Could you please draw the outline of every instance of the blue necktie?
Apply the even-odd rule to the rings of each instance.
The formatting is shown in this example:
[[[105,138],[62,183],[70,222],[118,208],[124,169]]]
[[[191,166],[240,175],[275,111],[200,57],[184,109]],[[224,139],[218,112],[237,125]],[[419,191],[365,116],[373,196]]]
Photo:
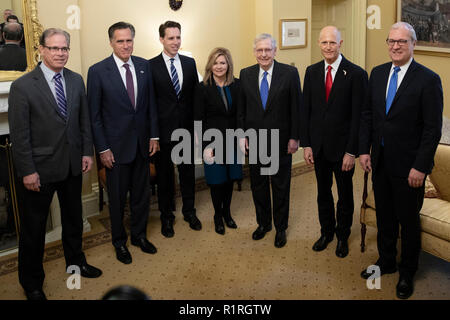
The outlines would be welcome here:
[[[56,73],[54,77],[55,83],[56,98],[58,107],[58,109],[65,120],[66,118],[67,120],[67,104],[62,83],[61,78],[62,77],[60,73]]]
[[[264,75],[261,83],[260,92],[261,99],[264,110],[266,109],[266,105],[268,97],[269,89],[269,87],[267,79],[268,72],[264,72]]]
[[[170,65],[171,70],[171,74],[172,82],[178,98],[180,97],[181,88],[180,85],[177,71],[174,65],[174,58],[172,58],[170,59],[171,63],[171,67]]]
[[[400,66],[399,68],[398,66],[394,68],[394,72],[391,78],[389,85],[388,92],[386,100],[386,114],[388,114],[393,102],[396,95],[398,79],[398,73],[400,70]]]

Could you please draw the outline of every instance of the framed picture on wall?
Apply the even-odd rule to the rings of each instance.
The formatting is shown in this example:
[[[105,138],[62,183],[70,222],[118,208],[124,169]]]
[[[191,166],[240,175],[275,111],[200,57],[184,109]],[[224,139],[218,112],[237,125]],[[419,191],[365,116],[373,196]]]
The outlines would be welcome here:
[[[307,19],[281,19],[279,28],[280,32],[280,49],[286,49],[303,48],[307,46]]]
[[[397,0],[397,21],[402,21],[407,22],[413,26],[416,32],[417,38],[416,52],[422,54],[445,56],[450,56],[450,0]]]

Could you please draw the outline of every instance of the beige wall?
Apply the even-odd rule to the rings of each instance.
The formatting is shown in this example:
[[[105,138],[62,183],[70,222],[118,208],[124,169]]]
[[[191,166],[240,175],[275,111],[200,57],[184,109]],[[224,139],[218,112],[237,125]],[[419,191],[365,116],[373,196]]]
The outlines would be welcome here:
[[[367,30],[367,51],[366,58],[368,72],[370,72],[373,67],[389,61],[389,57],[387,48],[385,42],[391,26],[396,20],[396,2],[391,0],[368,0],[368,5],[378,5],[381,9],[381,13],[382,23],[381,30]],[[415,54],[415,60],[439,74],[441,78],[444,92],[444,115],[450,118],[450,89],[450,57],[445,57],[429,56],[421,54]]]
[[[281,40],[279,34],[279,23],[280,19],[307,19],[307,48],[279,50],[277,56],[278,61],[289,64],[295,64],[300,73],[300,77],[303,83],[304,74],[307,66],[311,65],[311,34],[312,0],[297,1],[287,0],[274,0],[273,17],[274,34],[277,39],[279,44]]]
[[[160,24],[167,20],[174,20],[180,22],[182,26],[182,50],[191,52],[196,60],[199,72],[203,74],[204,67],[210,51],[217,46],[221,46],[229,48],[233,56],[236,70],[235,74],[239,75],[239,69],[245,66],[250,62],[251,46],[250,36],[253,32],[255,22],[253,8],[254,0],[233,0],[213,1],[207,0],[185,1],[181,9],[176,12],[170,9],[167,1],[155,1],[135,0],[139,5],[133,6],[134,10],[129,11],[129,4],[119,0],[79,0],[83,16],[82,17],[81,36],[82,40],[83,74],[87,73],[88,67],[111,54],[107,32],[108,27],[115,22],[123,20],[132,23],[136,28],[135,51],[136,55],[148,58],[158,55],[162,49],[159,39],[158,29]]]
[[[224,46],[231,50],[235,65],[235,75],[238,76],[241,68],[256,63],[252,51],[253,37],[262,32],[272,33],[278,40],[279,18],[306,18],[310,21],[311,11],[311,0],[303,1],[279,0],[207,0],[185,1],[181,9],[176,12],[171,10],[166,1],[133,0],[132,11],[129,4],[119,0],[58,0],[38,0],[39,18],[44,27],[56,26],[67,29],[66,21],[70,15],[66,13],[67,7],[72,4],[79,5],[81,9],[81,30],[68,30],[72,34],[71,55],[68,67],[86,76],[90,66],[111,54],[107,32],[109,26],[118,21],[128,21],[136,27],[135,54],[148,59],[162,52],[158,32],[159,25],[166,20],[175,20],[182,24],[182,50],[191,52],[196,60],[199,72],[203,74],[209,52],[216,46]],[[304,70],[310,62],[310,24],[308,24],[308,48],[301,49],[279,50],[277,60],[285,63],[295,63],[302,77]]]
[[[70,5],[78,5],[79,0],[60,0],[56,1],[52,0],[38,0],[38,15],[40,23],[42,24],[44,29],[51,27],[61,28],[69,32],[71,36],[70,53],[70,58],[68,62],[67,67],[74,71],[81,73],[82,71],[82,59],[80,37],[80,30],[69,30],[67,27],[67,21],[70,15],[65,12]]]

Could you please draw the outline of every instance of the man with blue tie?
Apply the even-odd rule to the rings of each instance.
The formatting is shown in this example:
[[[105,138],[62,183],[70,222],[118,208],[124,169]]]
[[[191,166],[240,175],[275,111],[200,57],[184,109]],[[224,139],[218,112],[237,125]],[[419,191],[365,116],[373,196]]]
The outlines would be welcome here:
[[[440,77],[413,59],[414,48],[417,41],[416,33],[409,23],[400,22],[393,25],[386,41],[392,62],[387,63],[374,68],[370,76],[368,92],[361,116],[360,138],[359,149],[361,166],[367,173],[372,170],[372,177],[375,200],[378,232],[377,239],[379,258],[375,264],[379,267],[381,275],[397,272],[396,258],[397,252],[396,246],[399,233],[399,224],[401,228],[401,260],[399,266],[399,279],[396,289],[397,298],[408,299],[413,293],[413,279],[418,267],[418,263],[421,246],[421,231],[419,213],[423,205],[425,177],[432,171],[434,155],[441,136],[443,104],[443,93]],[[361,276],[367,280],[372,274],[363,269]]]
[[[258,154],[257,163],[250,163],[251,188],[256,211],[256,218],[258,226],[251,237],[255,240],[261,240],[272,228],[272,213],[276,232],[274,246],[281,249],[287,243],[286,232],[288,226],[292,156],[298,150],[299,130],[299,110],[302,102],[302,98],[299,74],[295,67],[280,63],[274,60],[277,48],[275,39],[270,34],[261,34],[254,40],[254,54],[258,63],[244,69],[240,72],[241,90],[238,106],[238,122],[237,127],[246,131],[247,129],[264,130],[268,133],[266,137],[258,136],[258,143],[249,145],[249,140],[240,138],[240,145],[242,152],[247,154],[256,148],[259,152],[262,145],[272,151],[271,137],[278,130],[279,138],[275,141],[279,156],[279,167],[277,172],[271,172],[270,176],[263,173],[267,167]],[[270,186],[272,186],[273,206],[271,201]]]
[[[174,166],[171,156],[172,150],[176,143],[171,141],[172,133],[178,129],[184,129],[189,131],[192,137],[194,136],[193,102],[195,89],[199,82],[195,60],[191,58],[178,53],[181,45],[181,26],[178,22],[168,21],[159,26],[160,41],[163,46],[163,52],[150,60],[158,109],[160,140],[160,151],[157,155],[155,161],[157,176],[157,190],[161,224],[161,233],[168,238],[175,236],[173,226],[175,218],[173,201],[175,192],[174,187]],[[195,167],[192,155],[190,163],[183,163],[177,165],[179,175],[180,187],[183,205],[182,212],[185,221],[189,223],[190,228],[197,231],[201,230],[202,226],[196,214],[195,203]]]
[[[140,248],[145,253],[153,254],[157,251],[154,245],[147,240],[146,231],[149,212],[150,191],[149,178],[149,157],[153,156],[159,149],[157,111],[150,66],[146,60],[132,55],[135,35],[135,29],[130,23],[118,22],[109,28],[108,33],[113,54],[104,60],[90,67],[88,74],[88,98],[95,148],[100,157],[101,163],[106,169],[106,178],[112,234],[112,242],[115,249],[117,259],[126,265],[133,261],[126,245],[128,236],[123,224],[124,210],[127,200],[127,193],[130,193],[129,200],[131,215],[130,222],[131,244]]]
[[[93,149],[88,107],[83,79],[80,75],[64,67],[68,61],[70,46],[70,34],[60,29],[51,28],[44,31],[40,39],[39,49],[42,61],[34,70],[13,82],[9,96],[9,123],[14,163],[18,175],[23,183],[18,184],[19,198],[24,210],[20,214],[19,267],[19,280],[29,300],[46,300],[42,287],[45,276],[43,265],[43,260],[47,219],[53,195],[56,191],[60,204],[62,228],[62,242],[67,267],[77,265],[82,277],[95,278],[102,274],[101,270],[87,264],[82,248],[82,237],[83,229],[81,196],[82,184],[82,173],[87,173],[93,166]]]

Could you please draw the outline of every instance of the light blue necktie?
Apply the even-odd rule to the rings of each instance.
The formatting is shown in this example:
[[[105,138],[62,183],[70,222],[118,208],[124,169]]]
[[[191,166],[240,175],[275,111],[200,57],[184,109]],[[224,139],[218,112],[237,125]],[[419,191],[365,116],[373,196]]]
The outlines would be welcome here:
[[[174,58],[172,58],[170,59],[171,63],[171,74],[172,82],[178,98],[180,97],[181,88],[180,85],[177,71],[174,65]]]
[[[67,120],[67,105],[66,98],[64,93],[64,89],[62,84],[61,77],[62,77],[60,73],[56,73],[54,77],[55,83],[56,98],[58,107],[58,109],[65,120],[66,118]]]
[[[396,95],[398,79],[398,73],[400,70],[400,66],[399,68],[398,66],[394,68],[394,72],[391,78],[389,85],[388,92],[386,100],[386,114],[388,114],[393,102]]]
[[[267,79],[268,72],[264,72],[264,75],[261,83],[260,92],[261,99],[264,111],[266,109],[266,105],[268,97],[269,89],[269,87]]]

